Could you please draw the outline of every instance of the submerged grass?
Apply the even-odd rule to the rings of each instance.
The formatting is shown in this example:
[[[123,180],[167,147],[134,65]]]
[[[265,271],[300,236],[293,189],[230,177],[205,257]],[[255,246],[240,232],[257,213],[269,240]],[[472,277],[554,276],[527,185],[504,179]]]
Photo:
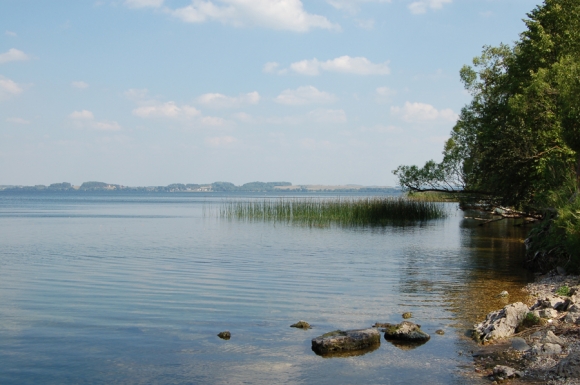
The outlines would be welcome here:
[[[440,203],[425,201],[418,201],[397,197],[368,197],[370,198],[348,199],[287,198],[226,201],[222,203],[218,211],[219,218],[255,221],[269,221],[300,224],[315,227],[324,227],[332,225],[345,226],[382,226],[390,224],[402,224],[446,217],[446,211]]]

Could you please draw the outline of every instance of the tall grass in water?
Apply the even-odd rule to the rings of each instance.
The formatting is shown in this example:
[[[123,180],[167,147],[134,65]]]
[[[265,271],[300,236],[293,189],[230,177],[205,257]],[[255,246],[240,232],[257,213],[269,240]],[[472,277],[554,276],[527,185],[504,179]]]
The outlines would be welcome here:
[[[436,202],[418,201],[392,197],[376,197],[374,198],[349,199],[285,198],[275,199],[228,201],[222,203],[219,210],[219,217],[223,218],[253,221],[268,221],[301,224],[316,227],[322,227],[331,225],[348,226],[381,226],[396,223],[400,224],[442,218],[446,216],[445,208]]]

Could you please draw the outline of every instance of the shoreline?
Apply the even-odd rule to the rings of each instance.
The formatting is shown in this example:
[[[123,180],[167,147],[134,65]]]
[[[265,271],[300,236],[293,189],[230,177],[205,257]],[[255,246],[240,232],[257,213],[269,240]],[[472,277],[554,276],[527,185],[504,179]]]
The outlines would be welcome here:
[[[501,383],[522,384],[580,385],[580,325],[580,318],[576,317],[575,306],[580,306],[580,276],[558,274],[555,270],[539,276],[533,281],[521,289],[528,294],[527,306],[531,308],[529,313],[542,314],[538,325],[531,325],[504,338],[499,338],[485,344],[479,344],[479,350],[473,353],[474,375],[495,384]],[[565,296],[555,293],[564,286],[569,287],[571,295]],[[548,298],[553,304],[558,300],[566,304],[556,306],[559,310],[552,309],[547,303]],[[506,373],[505,367],[514,371],[512,375]],[[555,336],[554,340],[550,340],[551,336]],[[549,340],[550,343],[541,344]],[[531,309],[543,309],[533,311]]]

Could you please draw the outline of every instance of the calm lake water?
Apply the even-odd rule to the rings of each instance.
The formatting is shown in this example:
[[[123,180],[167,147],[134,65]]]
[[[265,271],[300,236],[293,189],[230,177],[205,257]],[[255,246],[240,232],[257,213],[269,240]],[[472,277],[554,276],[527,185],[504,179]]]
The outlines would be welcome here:
[[[532,278],[521,267],[525,230],[505,220],[483,228],[452,204],[447,204],[449,218],[414,226],[374,228],[312,228],[276,223],[253,223],[222,220],[207,214],[209,205],[215,206],[228,197],[217,194],[20,194],[0,192],[0,384],[274,384],[406,384],[411,383],[452,384],[477,383],[471,376],[471,356],[467,352],[475,347],[465,335],[467,329],[490,311],[508,303],[496,295],[507,289],[512,302],[525,296],[519,289]],[[323,358],[311,352],[311,339],[330,330],[367,328],[376,322],[400,322],[408,310],[432,337],[428,343],[411,350],[401,349],[382,339],[380,348],[363,356]],[[306,331],[288,327],[299,320],[307,320],[314,328]],[[231,330],[230,341],[218,339],[217,332]],[[434,333],[438,328],[446,332],[442,337]]]

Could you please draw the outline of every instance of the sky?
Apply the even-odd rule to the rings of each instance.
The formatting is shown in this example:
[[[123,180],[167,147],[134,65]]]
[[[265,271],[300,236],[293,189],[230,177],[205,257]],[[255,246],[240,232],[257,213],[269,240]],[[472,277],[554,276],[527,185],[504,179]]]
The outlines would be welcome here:
[[[391,171],[401,164],[424,164],[428,159],[440,160],[442,149],[462,107],[471,100],[460,81],[459,70],[481,52],[484,45],[513,44],[525,27],[523,20],[540,0],[85,0],[1,0],[0,5],[0,185],[25,185],[93,181],[139,186],[226,181],[239,184],[255,181],[286,181],[298,184],[392,186],[398,183]]]

